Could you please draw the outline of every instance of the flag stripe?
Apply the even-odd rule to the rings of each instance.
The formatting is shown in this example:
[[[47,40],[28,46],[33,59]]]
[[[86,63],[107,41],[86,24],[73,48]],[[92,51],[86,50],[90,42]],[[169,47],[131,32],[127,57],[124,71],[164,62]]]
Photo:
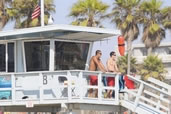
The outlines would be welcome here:
[[[32,13],[32,17],[30,18],[34,19],[40,16],[41,10],[40,12],[40,7],[41,6],[37,5]]]
[[[40,13],[39,9],[38,11],[34,12],[32,15],[32,16],[36,15]]]

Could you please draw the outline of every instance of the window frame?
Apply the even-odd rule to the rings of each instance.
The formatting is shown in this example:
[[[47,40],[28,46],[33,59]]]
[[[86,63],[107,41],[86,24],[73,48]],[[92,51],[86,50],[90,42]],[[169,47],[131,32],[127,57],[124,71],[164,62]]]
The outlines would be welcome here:
[[[23,40],[22,46],[23,50],[23,54],[24,68],[24,72],[44,72],[42,71],[27,71],[26,60],[25,46],[24,44],[25,42],[29,42],[44,41],[48,41],[50,42],[49,49],[50,49],[49,52],[49,70],[47,71],[56,71],[55,68],[55,41],[67,42],[82,43],[87,43],[89,44],[89,48],[86,62],[85,71],[87,68],[87,67],[89,60],[91,56],[93,46],[93,42],[89,41],[91,42],[87,41],[81,41],[69,40],[57,39],[53,38],[51,39],[43,39],[27,40]]]
[[[50,43],[49,48],[50,50],[50,44],[51,46],[50,41],[50,39],[36,39],[34,40],[23,40],[22,44],[23,52],[23,59],[24,63],[23,61],[24,67],[24,72],[44,72],[42,71],[27,71],[26,58],[25,47],[24,43],[25,45],[25,42],[38,42],[45,41],[49,41],[49,45]],[[44,70],[46,71],[50,71],[50,67],[49,70]],[[49,53],[50,55],[50,51],[49,49]],[[50,60],[50,56],[49,54],[49,58]],[[49,60],[49,64],[50,66],[50,62]]]
[[[54,60],[53,64],[54,62],[53,66],[53,68],[54,66],[53,71],[58,71],[56,70],[55,69],[55,41],[67,42],[71,42],[74,43],[72,42],[77,43],[84,43],[89,44],[89,49],[87,55],[87,59],[85,65],[85,69],[83,70],[88,70],[88,65],[89,67],[88,63],[89,65],[89,60],[90,60],[93,46],[93,42],[83,41],[67,40],[54,39],[54,50],[53,48],[54,52],[54,58],[53,56]]]
[[[16,71],[16,42],[14,41],[4,41],[0,42],[0,44],[4,44],[5,46],[5,71],[0,71],[3,73],[15,73]],[[13,49],[14,53],[14,72],[8,72],[8,43],[14,43],[14,51]]]

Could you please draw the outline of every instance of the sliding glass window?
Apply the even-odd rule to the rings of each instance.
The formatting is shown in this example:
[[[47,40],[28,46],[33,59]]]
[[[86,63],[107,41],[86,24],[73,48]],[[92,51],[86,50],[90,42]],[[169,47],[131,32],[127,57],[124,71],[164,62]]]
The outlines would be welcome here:
[[[15,64],[14,60],[15,62],[14,58],[14,54],[15,56],[14,51],[14,43],[8,43],[8,72],[14,72],[14,65],[15,67],[14,62]]]
[[[84,70],[85,68],[85,66],[87,58],[89,47],[89,43],[81,43],[69,42],[55,41],[55,70],[73,70],[77,69],[80,70]]]
[[[0,44],[0,72],[14,72],[14,65],[15,61],[14,60],[15,56],[14,51],[14,43],[7,43],[3,44]]]
[[[36,41],[32,42],[26,42],[24,43],[25,51],[26,63],[26,67],[27,71],[48,71],[49,69],[49,48],[50,42],[48,41]]]
[[[6,72],[6,44],[0,44],[0,72]]]

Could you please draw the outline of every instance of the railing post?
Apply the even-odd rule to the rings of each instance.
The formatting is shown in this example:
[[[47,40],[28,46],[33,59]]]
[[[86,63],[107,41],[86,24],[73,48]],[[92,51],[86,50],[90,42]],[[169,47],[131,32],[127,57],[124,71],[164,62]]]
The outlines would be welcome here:
[[[98,76],[98,86],[97,84],[98,90],[98,98],[101,102],[102,96],[102,73],[99,73]]]
[[[119,103],[119,74],[116,74],[115,79],[115,101],[118,105]]]
[[[11,75],[12,87],[12,104],[15,104],[15,100],[16,102],[15,97],[15,78],[14,74]]]
[[[83,92],[84,88],[83,87],[85,86],[82,85],[83,81],[82,83],[83,77],[83,72],[81,70],[79,73],[79,83],[80,81],[79,86],[79,95],[81,102],[83,99]]]
[[[69,103],[72,99],[72,96],[71,91],[72,93],[71,89],[71,85],[72,87],[71,82],[71,75],[70,71],[67,71],[67,75],[68,83],[68,101]]]
[[[39,73],[39,81],[40,79],[39,88],[40,100],[39,102],[41,103],[43,100],[43,74],[41,73]]]
[[[170,98],[168,98],[170,102],[169,103],[169,113],[167,114],[171,114],[171,87],[170,89],[169,87],[168,92],[170,96],[167,96]]]
[[[162,99],[164,95],[161,93],[160,94],[157,104],[156,108],[159,109],[160,109],[160,105],[161,103],[160,99]],[[164,88],[161,89],[164,90]]]
[[[137,106],[141,95],[144,87],[144,85],[145,84],[141,83],[136,97],[134,104],[135,105],[135,109],[134,109],[135,111]]]

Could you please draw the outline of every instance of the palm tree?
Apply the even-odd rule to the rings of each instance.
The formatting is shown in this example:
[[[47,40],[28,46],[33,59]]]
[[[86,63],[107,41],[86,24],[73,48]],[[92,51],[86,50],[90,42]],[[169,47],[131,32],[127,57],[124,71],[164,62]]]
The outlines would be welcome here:
[[[70,16],[75,18],[75,19],[72,23],[73,25],[90,26],[90,27],[97,26],[95,27],[100,26],[98,27],[102,26],[100,24],[100,16],[104,15],[104,14],[108,8],[109,6],[101,1],[99,0],[78,0],[78,2],[73,5],[71,9],[71,11],[69,15]]]
[[[163,8],[161,12],[162,12],[162,22],[163,26],[167,29],[171,29],[171,7],[166,7],[164,8]]]
[[[127,69],[128,65],[127,66],[128,63],[128,54],[124,56],[120,56],[117,61],[118,66],[119,64],[118,68],[119,66],[119,70],[123,75],[127,74],[127,73],[128,67]],[[130,64],[131,68],[130,66],[131,70],[130,68],[131,73],[136,73],[137,71],[138,66],[137,68],[136,58],[131,57]]]
[[[6,24],[8,22],[9,18],[6,11],[7,6],[11,4],[10,3],[13,1],[11,0],[0,0],[0,32]]]
[[[166,73],[166,69],[165,71],[164,66],[161,59],[158,58],[158,56],[150,55],[145,59],[144,60],[144,61],[141,67],[140,74],[142,77],[142,79],[146,81],[149,77],[152,77],[157,79],[163,81],[165,77],[164,73]]]
[[[143,2],[142,3],[140,6],[140,12],[141,12],[139,17],[141,17],[141,22],[143,26],[143,33],[142,40],[145,45],[148,49],[148,55],[152,53],[153,48],[158,47],[161,41],[161,40],[165,38],[165,31],[163,27],[162,26],[162,21],[161,17],[162,17],[161,13],[161,9],[162,3],[160,0],[147,0]]]
[[[15,23],[15,28],[26,28],[36,26],[40,26],[40,17],[33,20],[31,18],[32,13],[34,9],[38,3],[39,0],[13,0],[11,8],[8,8],[7,12],[8,12],[10,19],[17,21]],[[45,24],[47,24],[49,16],[50,16],[50,12],[55,12],[55,9],[53,4],[53,0],[45,0],[44,4],[45,10],[45,17],[44,15],[45,20]]]
[[[112,18],[112,22],[116,24],[117,28],[121,30],[122,34],[127,42],[128,58],[128,75],[130,71],[130,59],[131,53],[132,41],[136,39],[137,39],[138,35],[139,35],[138,20],[139,17],[137,15],[137,8],[140,2],[140,0],[115,0],[114,7],[111,13],[107,14],[106,17]]]

